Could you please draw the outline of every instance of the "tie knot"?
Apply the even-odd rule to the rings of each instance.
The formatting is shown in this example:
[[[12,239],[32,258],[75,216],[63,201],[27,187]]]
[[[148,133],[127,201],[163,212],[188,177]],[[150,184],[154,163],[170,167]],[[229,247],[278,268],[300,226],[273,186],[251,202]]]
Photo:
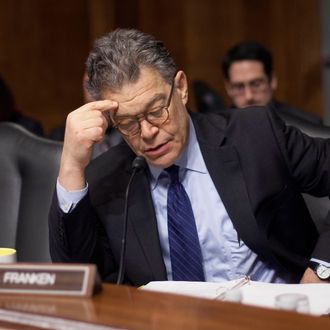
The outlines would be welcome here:
[[[171,183],[174,183],[179,181],[179,167],[177,165],[173,165],[165,169],[166,172],[168,172],[171,180]]]

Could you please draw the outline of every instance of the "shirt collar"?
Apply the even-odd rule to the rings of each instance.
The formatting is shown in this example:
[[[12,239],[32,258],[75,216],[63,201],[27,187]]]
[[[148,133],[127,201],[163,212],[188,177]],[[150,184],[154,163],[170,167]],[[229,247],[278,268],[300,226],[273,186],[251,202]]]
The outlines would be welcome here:
[[[173,163],[183,169],[198,172],[205,174],[208,173],[201,152],[197,139],[196,132],[191,119],[189,116],[189,134],[187,143],[178,159]],[[156,167],[148,164],[150,171],[151,185],[151,189],[155,189],[157,183],[160,176],[163,171],[163,168]]]

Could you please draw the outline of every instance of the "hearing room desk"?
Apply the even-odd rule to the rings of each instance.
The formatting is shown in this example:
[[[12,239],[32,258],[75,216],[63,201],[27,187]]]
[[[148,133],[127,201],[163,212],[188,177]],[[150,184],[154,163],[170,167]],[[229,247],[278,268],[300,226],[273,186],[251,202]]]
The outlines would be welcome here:
[[[0,295],[0,329],[38,329],[42,321],[45,329],[158,329],[244,329],[265,330],[280,329],[284,330],[301,329],[330,329],[330,317],[314,317],[295,313],[259,308],[243,305],[190,297],[145,291],[130,287],[104,284],[102,292],[91,298],[68,298],[10,295]],[[18,320],[30,325],[17,324]]]

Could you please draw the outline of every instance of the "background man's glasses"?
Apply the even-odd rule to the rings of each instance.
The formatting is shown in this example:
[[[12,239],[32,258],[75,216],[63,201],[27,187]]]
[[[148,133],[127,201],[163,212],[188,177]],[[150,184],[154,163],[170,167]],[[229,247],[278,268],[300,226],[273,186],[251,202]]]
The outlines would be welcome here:
[[[149,123],[154,126],[160,127],[166,122],[169,117],[169,111],[168,109],[170,105],[174,87],[174,81],[173,79],[171,86],[170,92],[165,106],[155,108],[140,114],[136,116],[131,116],[123,117],[117,121],[115,118],[112,118],[113,123],[113,127],[117,128],[123,135],[131,137],[136,135],[141,132],[141,121],[145,120]]]
[[[236,95],[241,95],[245,93],[246,88],[250,89],[252,93],[256,93],[263,92],[267,86],[268,82],[269,83],[267,79],[265,78],[257,78],[259,79],[255,79],[248,82],[232,83],[230,84],[230,88],[233,94]]]

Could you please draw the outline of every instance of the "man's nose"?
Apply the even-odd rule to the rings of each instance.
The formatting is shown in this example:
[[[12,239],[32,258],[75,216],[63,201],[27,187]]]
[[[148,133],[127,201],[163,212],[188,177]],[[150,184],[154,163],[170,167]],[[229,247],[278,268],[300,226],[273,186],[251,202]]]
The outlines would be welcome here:
[[[145,119],[144,118],[140,121],[141,137],[145,139],[149,139],[153,137],[158,131],[158,127],[155,126],[150,123]]]
[[[249,102],[254,99],[254,94],[250,87],[249,86],[245,86],[244,91],[244,95],[245,99]]]

